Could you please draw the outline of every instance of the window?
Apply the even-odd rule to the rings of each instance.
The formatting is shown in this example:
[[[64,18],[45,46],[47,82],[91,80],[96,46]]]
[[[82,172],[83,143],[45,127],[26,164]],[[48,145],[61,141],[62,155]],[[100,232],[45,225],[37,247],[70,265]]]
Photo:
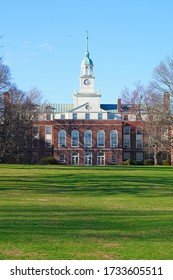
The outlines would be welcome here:
[[[47,148],[51,148],[52,146],[51,139],[46,139],[45,141],[45,145]]]
[[[130,148],[130,135],[124,135],[123,143],[123,147],[126,148]]]
[[[143,161],[143,152],[137,152],[136,155],[136,161],[141,162],[139,161]]]
[[[126,160],[130,160],[130,152],[124,152],[124,155],[123,160],[125,161]]]
[[[113,147],[118,147],[118,132],[116,130],[112,130],[110,133],[110,146]]]
[[[164,160],[168,160],[168,154],[164,152],[161,154],[161,159]]]
[[[100,147],[104,147],[105,145],[105,134],[103,130],[99,130],[97,134],[97,146]]]
[[[86,130],[84,133],[84,147],[91,147],[92,145],[92,132],[90,130]]]
[[[46,126],[45,129],[45,133],[47,134],[51,134],[52,132],[52,127],[50,126]]]
[[[58,136],[58,140],[60,148],[61,147],[65,147],[66,145],[66,134],[65,130],[60,130]]]
[[[136,148],[143,148],[143,130],[140,128],[136,128]]]
[[[136,148],[142,148],[143,147],[143,143],[142,139],[140,140],[136,139]]]
[[[140,128],[136,128],[136,134],[138,135],[142,135],[143,134],[143,130]]]
[[[61,114],[61,119],[64,120],[65,120],[65,114]]]
[[[72,139],[72,147],[78,147],[79,145],[79,134],[78,130],[73,130],[71,135]]]
[[[32,141],[32,147],[34,148],[38,148],[39,146],[39,139],[38,138],[34,138]]]
[[[99,120],[103,119],[103,114],[102,113],[98,113],[98,118]]]
[[[161,130],[162,136],[165,136],[166,139],[168,136],[168,128],[166,127],[162,127]]]
[[[49,121],[51,120],[51,115],[52,114],[48,113],[46,115],[46,120]]]
[[[123,147],[126,148],[130,148],[130,126],[124,126],[123,129]]]
[[[77,113],[73,113],[73,120],[77,120]]]
[[[85,152],[85,165],[92,165],[92,152]]]
[[[33,126],[33,130],[32,128],[33,132],[33,136],[35,137],[36,135],[38,138],[39,132],[39,127],[37,126]]]
[[[34,148],[38,148],[39,146],[39,127],[37,126],[33,126],[32,133],[33,131],[33,135],[32,146]]]
[[[112,164],[116,164],[117,162],[117,155],[116,154],[112,154]]]
[[[88,120],[90,119],[90,113],[85,113],[85,119]]]
[[[123,133],[126,134],[130,134],[130,126],[124,126],[123,129]]]
[[[64,154],[60,154],[59,162],[61,163],[65,163],[65,155]]]

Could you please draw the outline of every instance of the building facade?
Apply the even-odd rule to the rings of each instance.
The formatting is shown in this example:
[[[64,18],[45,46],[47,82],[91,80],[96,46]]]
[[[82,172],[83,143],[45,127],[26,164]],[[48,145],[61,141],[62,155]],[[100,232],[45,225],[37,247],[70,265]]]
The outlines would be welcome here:
[[[80,77],[80,82],[79,91],[75,91],[73,95],[73,104],[45,104],[40,107],[40,112],[37,119],[34,121],[33,134],[34,136],[32,145],[33,157],[33,162],[37,162],[44,157],[53,156],[56,160],[58,164],[77,165],[121,165],[126,160],[133,160],[140,164],[145,158],[150,158],[149,154],[144,151],[144,135],[142,123],[137,117],[136,114],[130,113],[129,108],[122,104],[119,98],[116,104],[101,104],[101,91],[95,91],[95,86],[94,65],[89,53],[88,46],[88,39],[87,37],[86,49],[84,57],[81,64]]]

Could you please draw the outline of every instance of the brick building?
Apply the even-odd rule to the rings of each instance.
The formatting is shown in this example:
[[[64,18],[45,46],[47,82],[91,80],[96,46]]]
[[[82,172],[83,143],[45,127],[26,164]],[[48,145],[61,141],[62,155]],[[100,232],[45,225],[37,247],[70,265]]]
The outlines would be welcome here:
[[[143,133],[141,120],[137,120],[136,115],[132,114],[128,114],[128,109],[121,104],[121,100],[119,98],[116,104],[102,104],[100,91],[95,92],[94,82],[95,78],[93,72],[94,64],[90,57],[88,49],[88,37],[87,40],[86,49],[84,58],[81,64],[80,81],[80,89],[73,94],[74,104],[45,104],[40,107],[40,113],[37,120],[34,120],[33,161],[37,161],[41,158],[49,156],[53,156],[59,164],[94,165],[121,165],[124,160],[131,159],[141,163],[145,157],[143,150]]]

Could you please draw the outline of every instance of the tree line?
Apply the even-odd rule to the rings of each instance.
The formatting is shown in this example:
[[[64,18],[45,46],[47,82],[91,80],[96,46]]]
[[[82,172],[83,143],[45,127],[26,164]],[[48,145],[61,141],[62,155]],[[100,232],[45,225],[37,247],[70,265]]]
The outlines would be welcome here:
[[[0,58],[0,163],[18,163],[22,162],[29,163],[32,161],[32,139],[33,135],[32,130],[32,123],[34,119],[38,113],[38,105],[40,104],[41,96],[40,92],[36,87],[26,92],[19,90],[15,84],[11,82],[11,77],[10,70],[8,66],[4,64],[2,58]]]

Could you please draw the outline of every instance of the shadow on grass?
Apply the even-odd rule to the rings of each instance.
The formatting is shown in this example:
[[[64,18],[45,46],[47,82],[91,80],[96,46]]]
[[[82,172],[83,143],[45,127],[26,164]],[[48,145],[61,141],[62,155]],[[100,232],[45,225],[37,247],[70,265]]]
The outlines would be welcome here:
[[[86,195],[115,195],[122,194],[150,196],[169,196],[173,196],[173,178],[157,177],[143,177],[129,176],[123,177],[122,175],[110,176],[101,175],[97,176],[80,175],[74,174],[69,174],[64,177],[64,175],[59,174],[57,175],[47,176],[43,175],[42,177],[34,176],[30,177],[24,176],[18,176],[7,178],[8,177],[1,178],[0,188],[0,192],[7,191],[32,191],[35,193],[49,193],[60,194],[62,193]]]
[[[64,238],[68,239],[81,238],[92,238],[113,240],[122,239],[130,240],[149,241],[172,242],[173,221],[171,223],[172,211],[153,211],[121,210],[108,211],[102,210],[76,209],[72,207],[66,208],[56,206],[52,207],[47,207],[43,208],[35,207],[36,208],[28,207],[15,207],[12,209],[6,208],[5,213],[2,206],[0,210],[4,212],[4,217],[1,221],[1,226],[0,230],[1,236],[1,241],[11,238],[16,240],[21,239],[21,235],[25,239],[27,234],[32,239],[36,236],[40,236],[42,241],[46,236],[50,238]]]

